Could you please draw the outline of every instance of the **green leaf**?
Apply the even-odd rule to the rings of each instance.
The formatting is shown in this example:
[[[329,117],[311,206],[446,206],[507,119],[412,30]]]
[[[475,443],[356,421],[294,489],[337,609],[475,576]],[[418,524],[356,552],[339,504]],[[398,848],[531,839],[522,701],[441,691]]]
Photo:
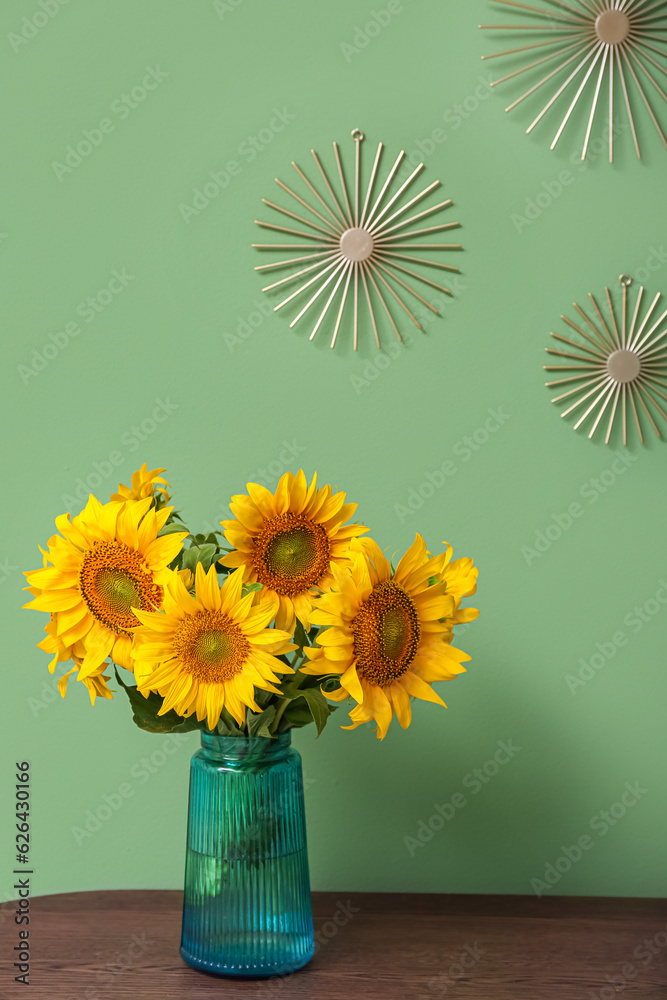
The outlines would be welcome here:
[[[159,536],[165,536],[173,533],[187,531],[187,527],[182,523],[174,522],[169,522],[159,531]],[[188,537],[193,538],[190,534]]]
[[[341,686],[340,683],[340,675],[328,675],[326,676],[316,678],[325,694],[329,694],[339,690]]]
[[[124,683],[115,668],[115,673],[117,681],[126,693],[133,711],[133,720],[138,727],[146,731],[154,733],[184,733],[204,728],[204,724],[198,721],[194,715],[186,719],[172,710],[162,715],[157,715],[163,704],[163,699],[159,694],[152,692],[146,697],[138,691],[137,686],[129,686]]]
[[[304,627],[298,619],[294,635],[294,642],[298,645],[300,649],[310,646],[308,635]]]
[[[250,737],[271,737],[270,726],[274,719],[276,714],[276,709],[275,705],[271,705],[259,714],[248,712],[247,716],[248,732]]]
[[[258,582],[253,583],[244,583],[242,587],[242,596],[245,596],[250,593],[256,592],[262,589],[262,584]]]
[[[268,707],[272,702],[275,697],[273,693],[259,688],[255,688],[255,702],[259,705],[262,710]]]
[[[304,680],[300,684],[300,688],[319,688],[323,681],[323,677],[314,675],[301,675],[299,671],[298,676],[303,676]],[[336,674],[336,676],[339,681],[339,677]]]
[[[198,562],[201,562],[204,569],[206,572],[210,568],[211,564],[216,556],[217,550],[217,545],[213,543],[204,543],[199,548]]]
[[[292,728],[301,728],[311,723],[313,719],[311,712],[303,698],[299,698],[291,702],[283,714],[278,730],[279,734],[284,732]]]
[[[192,544],[189,548],[183,550],[182,567],[189,569],[194,575],[197,563],[201,563],[205,571],[208,571],[217,553],[217,546],[212,543],[205,543],[201,545]]]
[[[194,575],[196,567],[198,553],[199,549],[195,546],[191,546],[191,547],[182,551],[182,569],[189,569]]]
[[[319,689],[306,688],[302,692],[317,728],[317,735],[319,736],[323,730],[330,714],[329,706],[324,696]]]
[[[236,736],[241,737],[245,735],[229,712],[223,706],[216,730],[219,734],[225,736]]]
[[[302,693],[301,686],[304,678],[308,676],[298,673],[295,675],[287,675],[281,682],[279,686],[283,694],[283,698],[290,700],[300,697]]]

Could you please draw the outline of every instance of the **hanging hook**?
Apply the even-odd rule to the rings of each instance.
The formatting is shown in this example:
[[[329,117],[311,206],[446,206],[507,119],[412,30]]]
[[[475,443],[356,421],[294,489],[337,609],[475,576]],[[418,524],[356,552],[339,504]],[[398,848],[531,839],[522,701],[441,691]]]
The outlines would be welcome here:
[[[619,277],[619,281],[622,286],[626,288],[630,286],[633,280],[631,276],[627,274],[621,274]]]
[[[355,142],[359,142],[363,141],[365,137],[363,132],[358,128],[356,128],[351,131],[351,136]]]

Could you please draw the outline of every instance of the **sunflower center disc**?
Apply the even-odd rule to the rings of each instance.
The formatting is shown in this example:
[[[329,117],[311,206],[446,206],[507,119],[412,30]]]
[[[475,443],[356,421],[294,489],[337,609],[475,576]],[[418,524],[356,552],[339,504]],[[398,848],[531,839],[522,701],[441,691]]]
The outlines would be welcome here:
[[[185,617],[174,636],[173,643],[174,651],[186,670],[198,680],[204,683],[220,683],[230,680],[241,670],[250,650],[249,643],[237,625],[221,612],[201,611],[197,615]]]
[[[603,44],[616,45],[622,43],[628,36],[630,32],[631,24],[630,20],[627,14],[619,10],[607,10],[597,17],[595,23],[595,29],[599,39]]]
[[[267,549],[267,565],[275,572],[290,577],[298,576],[311,569],[317,558],[318,553],[316,540],[311,532],[305,527],[299,527],[285,532],[276,536],[269,545]]]
[[[632,351],[625,349],[614,351],[608,358],[606,364],[608,374],[617,382],[624,384],[632,382],[638,377],[641,369],[641,362],[639,356]]]
[[[371,683],[383,686],[390,684],[405,672],[416,655],[420,639],[420,628],[417,612],[408,594],[391,580],[377,585],[363,604],[353,621],[354,648],[359,676]]]
[[[405,610],[399,607],[388,608],[379,627],[379,648],[386,658],[394,661],[400,660],[406,651],[411,635],[411,622]]]
[[[121,571],[106,567],[102,567],[97,574],[97,587],[100,594],[107,603],[112,612],[116,614],[126,614],[139,603],[139,592],[135,582],[129,575]]]
[[[200,633],[193,646],[193,653],[197,658],[206,663],[217,664],[227,659],[234,650],[234,644],[232,638],[222,631],[218,630],[207,630]]]
[[[132,612],[133,607],[149,610],[161,605],[163,596],[162,588],[156,584],[138,552],[118,542],[98,541],[85,553],[79,576],[80,592],[91,614],[101,623],[118,634],[131,634],[126,631],[140,624]]]
[[[374,247],[374,242],[372,237],[368,231],[359,227],[354,227],[345,231],[340,238],[340,250],[344,257],[353,262],[360,262],[365,260],[372,255]]]
[[[259,582],[282,595],[294,596],[307,590],[318,583],[329,570],[330,556],[329,538],[324,527],[307,516],[289,511],[267,520],[259,534],[253,538],[254,550],[253,563]]]

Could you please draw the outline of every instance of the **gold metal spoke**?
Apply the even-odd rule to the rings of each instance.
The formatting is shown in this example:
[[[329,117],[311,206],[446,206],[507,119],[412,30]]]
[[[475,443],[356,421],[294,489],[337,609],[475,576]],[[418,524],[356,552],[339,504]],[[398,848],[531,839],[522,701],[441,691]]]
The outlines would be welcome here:
[[[261,271],[277,269],[307,260],[328,256],[331,251],[327,250],[322,251],[318,251],[314,253],[295,258],[290,259],[257,266],[253,269],[257,271]]]
[[[575,302],[574,308],[594,334],[595,340],[575,322],[562,315],[563,321],[582,338],[580,342],[553,332],[552,337],[573,351],[547,347],[546,354],[565,359],[568,363],[542,366],[545,371],[556,372],[565,376],[545,383],[549,388],[569,386],[552,400],[554,404],[568,399],[569,404],[560,416],[565,417],[587,404],[586,409],[573,426],[577,430],[590,416],[593,420],[587,437],[592,438],[609,412],[604,443],[609,444],[619,414],[625,446],[628,436],[628,399],[641,444],[644,440],[640,413],[646,418],[657,435],[662,436],[655,415],[667,420],[667,414],[657,397],[667,402],[667,362],[667,310],[655,319],[656,307],[662,295],[657,295],[649,305],[645,306],[645,289],[640,285],[634,293],[631,275],[622,274],[619,279],[621,290],[620,305],[609,288],[605,288],[607,320],[593,294],[588,294],[599,322],[599,328]]]
[[[459,222],[416,225],[447,210],[453,205],[451,198],[432,205],[428,202],[441,181],[435,180],[411,196],[410,188],[425,169],[422,162],[401,177],[398,173],[407,160],[402,149],[383,178],[380,173],[385,144],[378,143],[369,172],[364,170],[363,131],[354,128],[351,134],[355,148],[352,170],[342,147],[333,141],[333,167],[327,166],[314,149],[310,149],[317,173],[315,181],[292,160],[292,166],[305,188],[303,195],[276,177],[276,183],[294,208],[262,198],[266,207],[303,227],[295,228],[275,222],[256,220],[257,226],[295,241],[252,244],[257,249],[279,251],[279,259],[255,267],[258,272],[280,270],[284,273],[263,287],[262,292],[274,292],[292,285],[297,286],[272,308],[278,312],[307,293],[307,299],[289,325],[294,328],[305,316],[312,325],[308,339],[313,340],[329,321],[333,327],[330,342],[332,349],[342,337],[343,325],[351,310],[353,350],[359,347],[361,305],[367,312],[376,346],[380,349],[385,322],[399,341],[403,339],[393,304],[397,303],[408,318],[420,331],[423,327],[406,302],[412,296],[437,316],[439,309],[412,286],[415,281],[452,297],[453,291],[429,277],[421,270],[433,268],[459,275],[460,267],[437,259],[442,253],[461,253],[461,243],[419,242],[419,238],[461,227]],[[419,211],[412,211],[419,201],[427,204]],[[284,250],[305,252],[284,254]]]
[[[552,404],[560,401],[573,395],[581,393],[582,389],[586,388],[595,384],[598,384],[605,379],[605,375],[599,375],[594,378],[584,383],[584,384],[568,390],[560,395],[551,399]]]
[[[556,147],[575,118],[575,110],[582,99],[589,107],[580,155],[584,161],[589,154],[597,120],[607,122],[609,161],[613,164],[615,137],[618,127],[615,115],[617,87],[620,91],[637,157],[642,159],[634,109],[635,96],[642,102],[663,145],[667,149],[667,129],[660,119],[664,108],[655,104],[655,97],[667,103],[667,90],[654,73],[667,76],[667,12],[665,0],[570,0],[488,0],[494,9],[510,9],[514,14],[513,23],[478,25],[481,29],[515,36],[517,44],[483,56],[483,60],[515,57],[507,72],[492,82],[491,87],[510,86],[519,76],[536,82],[512,99],[505,109],[510,113],[543,87],[552,92],[549,99],[525,131],[531,134],[572,84],[576,89],[551,143],[551,150]],[[551,62],[559,63],[545,75],[539,76],[542,67]],[[598,117],[598,112],[604,103],[607,109]],[[521,44],[528,35],[529,44]]]
[[[563,13],[557,13],[553,11],[528,5],[517,0],[493,0],[493,2],[507,6],[535,12],[541,16],[548,18],[553,18],[560,17],[571,23],[579,23],[582,19],[585,23],[585,18],[580,14],[576,14],[576,18],[572,13],[567,14]]]
[[[336,264],[336,260],[335,260],[306,282],[277,305],[274,307],[274,311],[278,311],[290,302],[317,281],[334,268]]]

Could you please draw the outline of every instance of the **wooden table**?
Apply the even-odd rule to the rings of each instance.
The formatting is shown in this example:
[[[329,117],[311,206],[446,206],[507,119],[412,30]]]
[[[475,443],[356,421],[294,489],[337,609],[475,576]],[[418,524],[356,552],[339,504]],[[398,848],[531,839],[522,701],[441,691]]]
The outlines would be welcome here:
[[[175,891],[104,891],[37,897],[31,903],[30,941],[32,960],[29,988],[13,982],[12,949],[19,940],[11,903],[3,905],[0,933],[0,997],[15,1000],[161,1000],[223,998],[350,1000],[357,997],[391,1000],[542,1000],[610,1000],[615,997],[663,1000],[667,997],[667,902],[661,900],[558,897],[417,895],[365,893],[315,893],[313,899],[316,936],[321,943],[310,965],[285,979],[235,980],[198,973],[184,965],[178,954],[182,893]]]

